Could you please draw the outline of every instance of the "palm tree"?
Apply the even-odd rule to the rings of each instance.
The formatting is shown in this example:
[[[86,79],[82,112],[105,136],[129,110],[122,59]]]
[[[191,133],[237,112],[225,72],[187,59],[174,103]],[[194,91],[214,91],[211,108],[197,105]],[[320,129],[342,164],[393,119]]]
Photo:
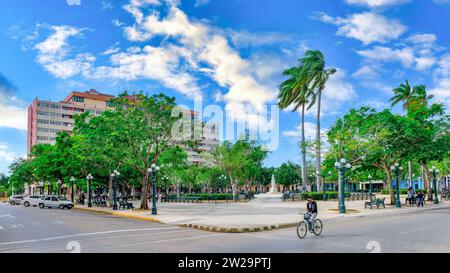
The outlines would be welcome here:
[[[287,70],[284,74],[292,77],[280,85],[279,103],[280,107],[284,109],[294,104],[294,112],[301,106],[309,104],[308,106],[308,110],[317,103],[317,121],[316,144],[316,170],[317,178],[316,182],[318,189],[320,189],[321,179],[321,141],[320,126],[321,104],[321,97],[327,81],[332,74],[336,73],[337,69],[326,69],[324,55],[319,50],[308,50],[305,54],[305,56],[299,60],[299,66]],[[302,106],[302,135],[304,135],[304,109]],[[305,143],[302,136],[302,146],[303,148]],[[301,166],[304,168],[303,161]],[[304,155],[304,147],[302,152]]]
[[[302,69],[299,67],[293,67],[283,72],[283,76],[289,76],[291,77],[280,85],[279,102],[278,104],[281,109],[285,109],[294,104],[293,112],[296,112],[300,107],[302,108],[301,117],[301,139],[300,143],[301,153],[301,166],[302,186],[305,186],[307,183],[306,160],[306,150],[305,127],[305,119],[306,105],[309,103],[308,98],[311,95],[307,89],[299,90],[298,79],[299,73]]]
[[[392,102],[391,108],[392,107],[393,107],[399,103],[399,102],[403,101],[403,108],[406,109],[409,103],[413,93],[413,89],[410,85],[408,80],[406,80],[406,84],[402,84],[398,87],[394,89],[393,88],[394,96],[388,101]]]
[[[411,87],[408,80],[406,80],[406,83],[401,85],[393,90],[395,96],[390,99],[393,108],[397,104],[402,101],[403,103],[403,109],[407,111],[412,109],[409,107],[414,107],[414,105],[425,105],[429,99],[431,99],[434,97],[431,95],[427,95],[426,86],[422,85]],[[408,174],[410,182],[412,187],[412,163],[411,159],[408,163]],[[427,188],[429,189],[430,183],[427,176],[426,177]],[[432,197],[431,193],[427,194]]]

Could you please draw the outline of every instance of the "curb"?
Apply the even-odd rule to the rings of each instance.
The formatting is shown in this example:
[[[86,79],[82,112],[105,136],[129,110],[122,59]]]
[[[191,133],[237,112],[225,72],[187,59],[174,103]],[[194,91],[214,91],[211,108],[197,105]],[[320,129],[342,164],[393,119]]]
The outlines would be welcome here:
[[[225,233],[247,233],[267,231],[271,230],[275,230],[285,228],[294,227],[298,225],[298,223],[288,223],[286,224],[268,225],[256,227],[231,228],[204,225],[192,224],[182,224],[178,225],[179,227],[196,229],[204,231],[212,232]]]
[[[74,207],[75,210],[83,211],[87,212],[103,214],[111,215],[119,217],[137,220],[146,221],[164,224],[164,223],[159,220],[158,219],[146,216],[133,215],[119,212],[112,211],[100,210],[86,208]]]
[[[212,232],[225,233],[248,233],[261,232],[265,231],[282,229],[287,228],[297,227],[298,221],[293,223],[289,223],[272,225],[268,225],[256,227],[247,227],[237,228],[221,227],[205,225],[193,224],[182,224],[176,225],[180,227],[196,229],[204,231]],[[330,223],[336,223],[343,222],[355,219],[370,217],[377,217],[389,215],[399,215],[408,213],[414,211],[411,209],[407,209],[409,210],[386,212],[388,213],[370,214],[347,214],[348,216],[341,215],[340,217],[326,218],[321,220]],[[442,208],[449,208],[450,206],[446,205],[447,206],[432,207],[424,208],[419,211],[425,211]]]

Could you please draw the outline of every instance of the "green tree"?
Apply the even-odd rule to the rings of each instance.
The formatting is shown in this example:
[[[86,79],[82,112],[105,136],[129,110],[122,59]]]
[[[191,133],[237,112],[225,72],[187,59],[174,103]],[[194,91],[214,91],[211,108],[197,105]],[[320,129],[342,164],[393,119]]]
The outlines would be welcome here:
[[[124,163],[132,167],[142,175],[142,192],[141,209],[149,210],[148,203],[148,190],[152,183],[148,183],[149,178],[149,174],[148,170],[152,164],[157,162],[161,154],[173,145],[171,132],[174,124],[180,117],[172,117],[172,111],[175,106],[175,98],[171,98],[163,94],[148,96],[141,93],[130,96],[125,93],[112,101],[115,111],[119,114],[116,120],[116,126],[119,126],[121,135],[120,138],[129,147],[129,151],[126,155]]]
[[[294,184],[295,184],[295,181],[300,179],[299,172],[298,172],[300,168],[295,164],[291,162],[286,162],[288,163],[283,163],[280,167],[276,169],[275,176],[277,183],[282,185],[287,186]]]
[[[303,58],[299,60],[299,67],[289,70],[284,74],[291,76],[291,79],[281,85],[280,101],[279,105],[283,108],[286,108],[292,105],[297,108],[307,103],[308,99],[310,102],[309,109],[313,105],[317,104],[317,113],[316,152],[316,161],[317,187],[319,187],[321,183],[321,128],[320,115],[321,117],[321,104],[322,92],[325,90],[326,84],[330,76],[336,73],[337,69],[326,69],[325,59],[323,53],[317,50],[308,50]],[[302,137],[302,147],[304,142]],[[302,165],[304,162],[302,158]]]

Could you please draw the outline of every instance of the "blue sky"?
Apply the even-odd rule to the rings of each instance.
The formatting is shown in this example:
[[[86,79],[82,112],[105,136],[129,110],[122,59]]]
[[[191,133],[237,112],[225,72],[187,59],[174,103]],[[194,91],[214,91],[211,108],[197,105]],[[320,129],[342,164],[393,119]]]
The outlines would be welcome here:
[[[368,105],[380,109],[387,107],[392,88],[408,79],[414,84],[425,84],[436,100],[450,105],[450,36],[447,29],[450,24],[450,0],[282,0],[51,0],[0,1],[1,18],[0,28],[0,172],[7,172],[7,167],[14,158],[26,155],[26,110],[35,96],[61,101],[71,90],[83,91],[93,88],[105,93],[116,94],[131,86],[132,91],[143,90],[151,94],[163,91],[177,98],[178,103],[192,106],[194,98],[202,97],[203,105],[220,105],[228,117],[243,121],[243,111],[253,117],[261,117],[260,109],[276,103],[277,87],[282,80],[281,71],[295,65],[307,49],[319,49],[325,54],[328,66],[337,68],[338,72],[330,80],[324,94],[322,126],[325,131],[337,118],[353,107]],[[275,167],[288,160],[299,162],[298,138],[300,117],[298,113],[282,111],[275,123],[261,120],[257,124],[274,124],[279,127],[279,147],[272,152],[266,164]],[[314,136],[315,110],[307,114],[306,134],[310,137]]]

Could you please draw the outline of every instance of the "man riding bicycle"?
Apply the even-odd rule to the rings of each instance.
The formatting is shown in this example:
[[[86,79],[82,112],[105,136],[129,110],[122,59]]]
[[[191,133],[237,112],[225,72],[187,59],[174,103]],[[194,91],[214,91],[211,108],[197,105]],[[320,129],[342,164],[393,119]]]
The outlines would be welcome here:
[[[307,212],[305,215],[305,220],[307,220],[310,226],[310,227],[311,233],[314,228],[315,220],[317,218],[318,212],[318,208],[317,203],[313,200],[311,196],[308,196],[307,201],[308,201],[307,206]]]

